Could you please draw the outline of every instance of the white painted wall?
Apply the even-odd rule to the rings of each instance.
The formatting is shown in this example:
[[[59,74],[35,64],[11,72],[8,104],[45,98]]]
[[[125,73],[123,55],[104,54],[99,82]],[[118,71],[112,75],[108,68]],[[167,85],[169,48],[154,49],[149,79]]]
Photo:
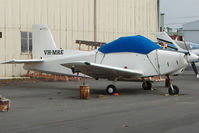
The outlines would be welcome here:
[[[94,41],[94,0],[25,0],[0,0],[0,30],[3,34],[3,38],[0,38],[0,61],[4,61],[12,58],[19,59],[30,58],[29,54],[21,54],[21,44],[20,31],[31,31],[32,24],[47,24],[51,30],[58,48],[69,49],[77,49],[78,45],[75,44],[75,40],[87,40]],[[97,41],[101,41],[108,42],[122,36],[135,35],[140,34],[145,36],[155,41],[155,33],[158,29],[157,0],[96,0],[97,6],[97,22],[96,24],[97,28],[96,32],[97,36]],[[23,70],[22,65],[0,65],[0,77],[11,76],[19,76],[25,74],[26,71]]]

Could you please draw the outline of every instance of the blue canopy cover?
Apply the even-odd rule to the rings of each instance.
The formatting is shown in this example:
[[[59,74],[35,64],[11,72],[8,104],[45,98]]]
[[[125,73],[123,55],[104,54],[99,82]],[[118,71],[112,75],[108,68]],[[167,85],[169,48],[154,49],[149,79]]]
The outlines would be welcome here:
[[[161,47],[152,41],[140,35],[136,35],[138,36],[134,36],[122,37],[118,39],[104,45],[100,48],[98,50],[103,53],[109,53],[126,52],[132,52],[136,53],[147,54],[156,49],[160,49]]]

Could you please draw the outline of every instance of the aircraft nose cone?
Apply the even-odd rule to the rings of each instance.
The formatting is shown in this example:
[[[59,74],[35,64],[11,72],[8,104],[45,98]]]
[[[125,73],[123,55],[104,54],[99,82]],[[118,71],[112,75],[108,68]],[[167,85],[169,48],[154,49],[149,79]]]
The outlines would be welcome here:
[[[199,60],[199,56],[198,56],[195,54],[191,54],[187,56],[187,59],[188,63],[191,63],[196,61]]]

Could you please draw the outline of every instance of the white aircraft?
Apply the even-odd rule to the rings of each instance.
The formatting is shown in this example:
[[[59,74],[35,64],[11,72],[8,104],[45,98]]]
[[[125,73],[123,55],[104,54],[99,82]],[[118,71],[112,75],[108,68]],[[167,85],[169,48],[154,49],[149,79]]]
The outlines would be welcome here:
[[[150,77],[160,75],[164,75],[177,74],[181,73],[188,65],[188,64],[193,62],[199,58],[196,54],[185,54],[180,52],[163,50],[160,46],[148,39],[140,35],[136,36],[122,37],[114,41],[104,45],[100,48],[96,50],[87,52],[73,51],[57,49],[51,33],[47,25],[33,25],[33,48],[32,53],[33,55],[33,59],[23,60],[17,60],[13,59],[2,63],[3,64],[24,63],[24,67],[26,70],[30,70],[54,74],[57,74],[73,76],[77,72],[83,73],[80,76],[86,75],[97,79],[101,78],[111,80],[115,82],[118,81],[132,80],[139,77],[143,79],[143,83],[142,85],[144,89],[148,90],[152,88],[151,82],[144,79],[146,77]],[[179,93],[179,88],[171,83],[168,91],[170,95],[174,95]],[[114,84],[107,86],[106,90],[108,94],[112,94],[116,92],[116,87]]]
[[[179,45],[182,49],[186,49],[190,50],[188,51],[197,55],[199,55],[199,44],[190,42],[185,41],[187,42],[183,41],[175,41],[177,45]]]
[[[176,50],[180,52],[182,52],[186,54],[192,54],[199,55],[199,49],[197,49],[198,45],[193,43],[190,43],[189,41],[189,46],[187,46],[187,42],[179,42],[175,41],[169,37],[169,35],[165,32],[157,32],[156,34],[157,40],[165,42],[173,45],[177,48]],[[198,62],[199,60],[196,60],[190,63],[192,67],[192,68],[195,73],[197,77],[198,79],[199,77],[199,76],[197,68],[195,64],[195,62]],[[178,45],[179,43],[181,46],[181,47]],[[193,49],[189,49],[193,47],[194,47]],[[186,49],[181,48],[183,47]]]
[[[183,52],[187,52],[188,49],[189,51],[189,52],[199,55],[199,44],[185,41],[180,41],[174,40],[170,37],[169,36],[166,32],[157,32],[156,35],[157,39],[160,41],[166,42],[170,44],[173,44],[178,50],[179,51]]]

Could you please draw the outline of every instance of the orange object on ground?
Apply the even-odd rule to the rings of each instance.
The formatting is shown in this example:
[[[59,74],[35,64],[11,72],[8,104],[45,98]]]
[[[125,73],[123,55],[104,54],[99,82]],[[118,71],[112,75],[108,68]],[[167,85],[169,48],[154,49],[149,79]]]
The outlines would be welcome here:
[[[119,93],[113,93],[114,96],[119,96]]]

